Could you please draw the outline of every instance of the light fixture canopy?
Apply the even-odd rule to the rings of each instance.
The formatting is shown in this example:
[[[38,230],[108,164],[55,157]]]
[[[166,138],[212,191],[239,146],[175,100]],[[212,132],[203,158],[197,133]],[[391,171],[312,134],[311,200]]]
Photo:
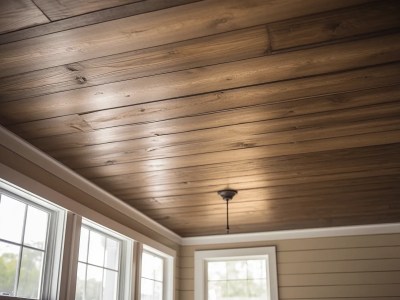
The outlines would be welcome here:
[[[222,198],[225,202],[226,200],[226,233],[228,234],[230,233],[229,218],[229,203],[238,192],[237,190],[229,189],[224,189],[226,190],[221,190],[217,192]]]
[[[234,196],[238,193],[236,190],[230,189],[224,189],[226,190],[222,190],[218,191],[218,194],[221,196],[223,200],[228,201],[232,200]]]

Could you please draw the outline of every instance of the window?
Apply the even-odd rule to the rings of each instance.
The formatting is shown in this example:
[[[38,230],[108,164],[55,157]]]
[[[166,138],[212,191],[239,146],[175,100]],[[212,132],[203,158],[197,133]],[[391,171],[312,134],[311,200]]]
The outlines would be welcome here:
[[[140,292],[140,300],[172,300],[174,297],[174,285],[173,287],[174,279],[174,258],[166,253],[157,250],[146,245],[144,245],[141,257]]]
[[[264,247],[262,248],[230,249],[228,250],[196,251],[195,255],[195,290],[196,300],[266,300],[277,300],[277,287],[275,247]]]
[[[164,263],[164,259],[161,257],[148,251],[142,251],[142,261],[141,284],[141,300],[162,300],[163,298]]]
[[[77,277],[76,294],[75,299],[80,300],[116,300],[125,298],[123,285],[126,278],[124,268],[125,264],[127,268],[132,262],[130,256],[129,244],[131,244],[127,239],[97,225],[87,223],[82,225],[80,238]]]
[[[53,263],[59,264],[61,254],[55,251],[55,242],[61,243],[62,239],[53,238],[58,230],[58,226],[63,226],[63,214],[59,209],[29,194],[25,194],[11,186],[7,186],[8,190],[4,190],[0,189],[0,295],[33,299],[38,299],[46,297],[50,297],[52,280],[54,285],[58,285],[57,278],[58,266],[53,265]],[[1,182],[0,187],[6,187],[5,183]],[[13,194],[10,190],[17,192]]]

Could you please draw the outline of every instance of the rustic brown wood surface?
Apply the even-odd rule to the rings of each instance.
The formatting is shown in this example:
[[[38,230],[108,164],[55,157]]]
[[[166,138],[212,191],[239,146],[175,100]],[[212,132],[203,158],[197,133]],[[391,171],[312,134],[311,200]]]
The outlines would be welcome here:
[[[231,232],[235,233],[395,222],[400,222],[400,33],[400,0],[311,0],[253,1],[227,0],[155,0],[71,1],[67,2],[38,0],[32,1],[2,1],[0,45],[0,123],[38,148],[114,195],[182,236],[225,233],[225,205],[216,192],[227,187],[240,190],[231,203]]]

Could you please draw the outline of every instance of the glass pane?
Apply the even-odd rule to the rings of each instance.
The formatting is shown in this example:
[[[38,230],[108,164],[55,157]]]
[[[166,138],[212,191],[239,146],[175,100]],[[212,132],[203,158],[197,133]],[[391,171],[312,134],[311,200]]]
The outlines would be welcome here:
[[[86,264],[80,263],[78,263],[77,275],[76,292],[75,299],[78,300],[85,300],[85,292]]]
[[[227,281],[227,295],[226,295],[228,299],[244,299],[242,300],[248,299],[248,295],[247,280],[234,280],[230,281]]]
[[[141,281],[141,300],[153,300],[154,288],[154,282],[155,281],[144,278],[142,278]]]
[[[100,266],[104,266],[105,243],[106,237],[94,231],[90,231],[89,246],[89,252],[88,263]]]
[[[266,299],[267,295],[267,284],[266,279],[261,279],[263,280],[249,280],[248,283],[248,289],[250,298],[256,300],[261,300]]]
[[[48,213],[31,206],[28,206],[24,240],[24,244],[27,245],[44,250],[45,248],[46,240],[48,225],[49,214]]]
[[[246,279],[247,277],[247,266],[246,261],[228,261],[226,262],[227,266],[227,278],[230,279]]]
[[[115,300],[117,299],[118,287],[118,273],[113,271],[108,270],[104,270],[103,291],[103,299],[106,300]]]
[[[18,243],[21,243],[22,239],[22,233],[24,222],[25,213],[25,209],[26,205],[19,201],[11,198],[5,195],[1,195],[0,202],[0,238],[6,240]]]
[[[108,238],[107,237],[106,250],[105,267],[110,268],[116,270],[118,270],[119,258],[119,252],[120,242],[116,240]]]
[[[162,300],[163,298],[163,286],[162,282],[155,282],[154,285],[154,292],[153,299],[156,300]]]
[[[44,257],[44,253],[41,251],[23,248],[21,265],[19,279],[17,296],[27,298],[38,299],[39,297],[41,282],[43,261]]]
[[[142,277],[159,281],[163,281],[163,268],[164,260],[160,257],[151,254],[147,252],[143,252],[142,255]]]
[[[2,242],[0,242],[0,294],[12,296],[15,296],[14,286],[16,278],[17,269],[20,249],[21,247]]]
[[[82,226],[80,235],[79,252],[79,256],[78,260],[83,262],[87,262],[88,243],[89,234],[89,230],[87,228],[83,227]]]
[[[212,282],[208,282],[208,300],[224,300],[227,295],[227,282],[225,281],[210,281]]]
[[[249,260],[247,261],[248,267],[248,278],[251,279],[265,279],[266,277],[266,260],[264,259],[260,260]]]
[[[86,300],[101,300],[102,292],[102,288],[103,270],[104,269],[92,266],[87,266],[87,271],[86,292]],[[109,299],[105,299],[103,300],[107,300]]]
[[[208,279],[211,280],[220,280],[227,279],[226,272],[226,262],[208,262],[207,269],[208,267]]]

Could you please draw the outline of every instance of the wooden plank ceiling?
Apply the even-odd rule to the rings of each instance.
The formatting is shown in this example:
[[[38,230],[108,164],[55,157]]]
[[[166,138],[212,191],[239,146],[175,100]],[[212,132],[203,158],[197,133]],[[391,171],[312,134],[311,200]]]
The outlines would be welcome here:
[[[400,221],[400,1],[396,0],[246,0],[171,0],[60,1],[56,0],[1,0],[0,5],[1,28],[0,43],[0,117],[2,125],[88,179],[182,236],[220,234],[225,232],[225,205],[216,192],[224,188],[238,189],[239,193],[231,203],[231,232],[236,233],[394,222]]]

